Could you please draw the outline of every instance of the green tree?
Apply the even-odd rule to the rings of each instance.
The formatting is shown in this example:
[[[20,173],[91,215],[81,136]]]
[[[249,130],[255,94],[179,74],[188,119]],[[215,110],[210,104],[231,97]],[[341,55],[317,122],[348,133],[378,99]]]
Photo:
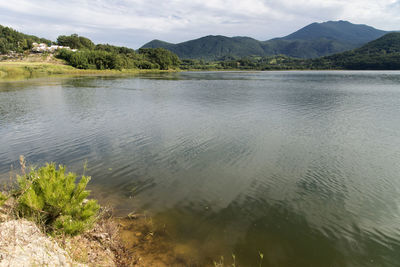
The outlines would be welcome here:
[[[81,69],[87,69],[89,68],[89,64],[87,56],[85,53],[75,52],[77,53],[72,53],[70,59],[70,64],[74,67]]]
[[[66,168],[60,165],[57,169],[56,164],[52,163],[38,169],[33,169],[26,175],[17,177],[19,188],[17,195],[18,211],[19,215],[45,225],[48,229],[57,233],[63,233],[75,235],[91,228],[97,217],[99,206],[95,200],[86,200],[90,193],[85,189],[90,179],[88,176],[82,176],[78,183],[76,182],[77,176],[75,173],[66,173]]]
[[[58,45],[67,46],[73,49],[87,49],[91,50],[94,49],[95,45],[91,40],[87,38],[82,36],[78,36],[78,34],[72,34],[69,36],[62,35],[57,38],[57,41]]]
[[[144,55],[145,59],[146,59],[152,63],[158,64],[162,70],[166,70],[170,68],[178,68],[180,64],[180,60],[178,56],[172,52],[166,49],[162,48],[142,48],[138,50],[140,54]]]
[[[0,53],[3,54],[9,53],[11,51],[22,53],[24,51],[31,48],[33,42],[41,42],[49,44],[53,43],[49,40],[30,35],[23,34],[11,28],[2,26],[0,24]]]

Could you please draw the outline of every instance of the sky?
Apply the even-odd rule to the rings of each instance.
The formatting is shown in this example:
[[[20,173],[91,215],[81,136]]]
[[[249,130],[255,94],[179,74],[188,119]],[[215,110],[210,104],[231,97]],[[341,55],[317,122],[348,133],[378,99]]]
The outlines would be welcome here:
[[[208,35],[247,36],[260,40],[266,40],[287,35],[313,22],[322,22],[332,20],[345,20],[358,24],[366,24],[382,30],[400,30],[400,0],[243,0],[112,0],[0,0],[0,25],[8,26],[22,32],[54,40],[60,35],[68,35],[74,33],[87,37],[97,43],[107,43],[134,48],[138,48],[149,41],[156,39],[177,43]]]

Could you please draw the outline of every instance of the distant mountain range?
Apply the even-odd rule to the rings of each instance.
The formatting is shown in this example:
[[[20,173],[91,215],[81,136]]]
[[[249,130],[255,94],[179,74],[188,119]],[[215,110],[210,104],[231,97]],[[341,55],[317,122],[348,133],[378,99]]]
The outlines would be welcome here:
[[[342,21],[321,23],[313,23],[287,36],[262,42],[248,37],[240,37],[208,36],[178,44],[171,44],[160,41],[153,41],[143,46],[149,48],[163,47],[177,54],[183,59],[180,65],[181,69],[189,70],[193,69],[210,70],[220,69],[289,70],[312,69],[343,69],[372,70],[400,70],[400,32],[389,32],[378,30],[366,25],[357,25]],[[58,43],[62,39],[69,40],[66,45],[72,47],[82,40],[91,45],[80,47],[81,57],[75,57],[80,59],[85,55],[107,54],[125,64],[130,68],[163,68],[162,64],[173,64],[176,68],[180,62],[175,55],[164,49],[145,49],[137,51],[127,48],[101,44],[95,45],[87,38],[74,34],[70,36],[59,36]],[[2,59],[13,58],[31,50],[34,42],[53,43],[52,41],[34,36],[21,33],[10,28],[0,25],[0,53]],[[196,59],[211,59],[210,63]],[[96,60],[94,64],[98,64]]]
[[[240,59],[220,60],[208,62],[195,59],[182,60],[181,69],[188,70],[400,70],[400,32],[391,32],[358,48],[351,50],[322,57],[309,59],[289,57],[284,55],[278,55],[262,57],[257,56],[245,57]]]
[[[248,37],[207,36],[197,39],[175,44],[170,43],[158,40],[154,40],[144,45],[142,48],[164,48],[176,53],[181,59],[199,59],[214,60],[226,58],[240,58],[250,56],[262,56],[283,55],[300,58],[315,58],[329,55],[357,48],[384,35],[389,32],[376,29],[370,26],[355,24],[345,21],[329,21],[322,23],[313,23],[285,37],[272,39],[267,41],[261,41]]]

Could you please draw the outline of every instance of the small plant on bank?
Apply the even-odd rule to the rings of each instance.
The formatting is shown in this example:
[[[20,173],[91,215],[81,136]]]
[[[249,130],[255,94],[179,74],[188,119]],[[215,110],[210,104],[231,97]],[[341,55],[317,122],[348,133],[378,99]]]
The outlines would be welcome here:
[[[74,173],[66,173],[66,167],[61,165],[57,168],[53,162],[38,169],[33,169],[28,173],[17,178],[19,189],[16,195],[17,199],[17,213],[21,216],[35,221],[42,224],[52,232],[72,235],[76,235],[90,229],[97,218],[99,207],[96,200],[86,200],[90,193],[85,189],[91,177],[83,176],[76,184],[77,175]]]
[[[0,206],[2,206],[5,202],[6,200],[7,202],[8,197],[6,195],[1,192],[0,193]]]

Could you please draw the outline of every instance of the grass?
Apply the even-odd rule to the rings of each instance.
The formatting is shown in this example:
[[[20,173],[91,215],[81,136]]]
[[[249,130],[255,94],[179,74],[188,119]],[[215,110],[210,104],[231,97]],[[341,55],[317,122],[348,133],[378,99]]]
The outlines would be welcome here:
[[[144,73],[148,73],[171,72],[171,70],[167,71],[159,70],[123,69],[124,70],[88,70],[78,69],[71,66],[67,65],[60,61],[46,62],[17,61],[0,61],[0,81],[19,80],[43,77],[53,75],[72,75],[76,76],[87,75],[126,75]]]
[[[63,239],[59,238],[58,241],[61,245],[68,253],[74,261],[86,264],[89,266],[132,266],[132,253],[127,250],[122,241],[120,235],[120,227],[118,221],[112,214],[112,210],[107,207],[102,207],[99,217],[93,229],[83,234],[72,237],[65,236]]]
[[[4,194],[1,192],[0,193],[0,207],[2,205],[7,201],[8,197]]]

